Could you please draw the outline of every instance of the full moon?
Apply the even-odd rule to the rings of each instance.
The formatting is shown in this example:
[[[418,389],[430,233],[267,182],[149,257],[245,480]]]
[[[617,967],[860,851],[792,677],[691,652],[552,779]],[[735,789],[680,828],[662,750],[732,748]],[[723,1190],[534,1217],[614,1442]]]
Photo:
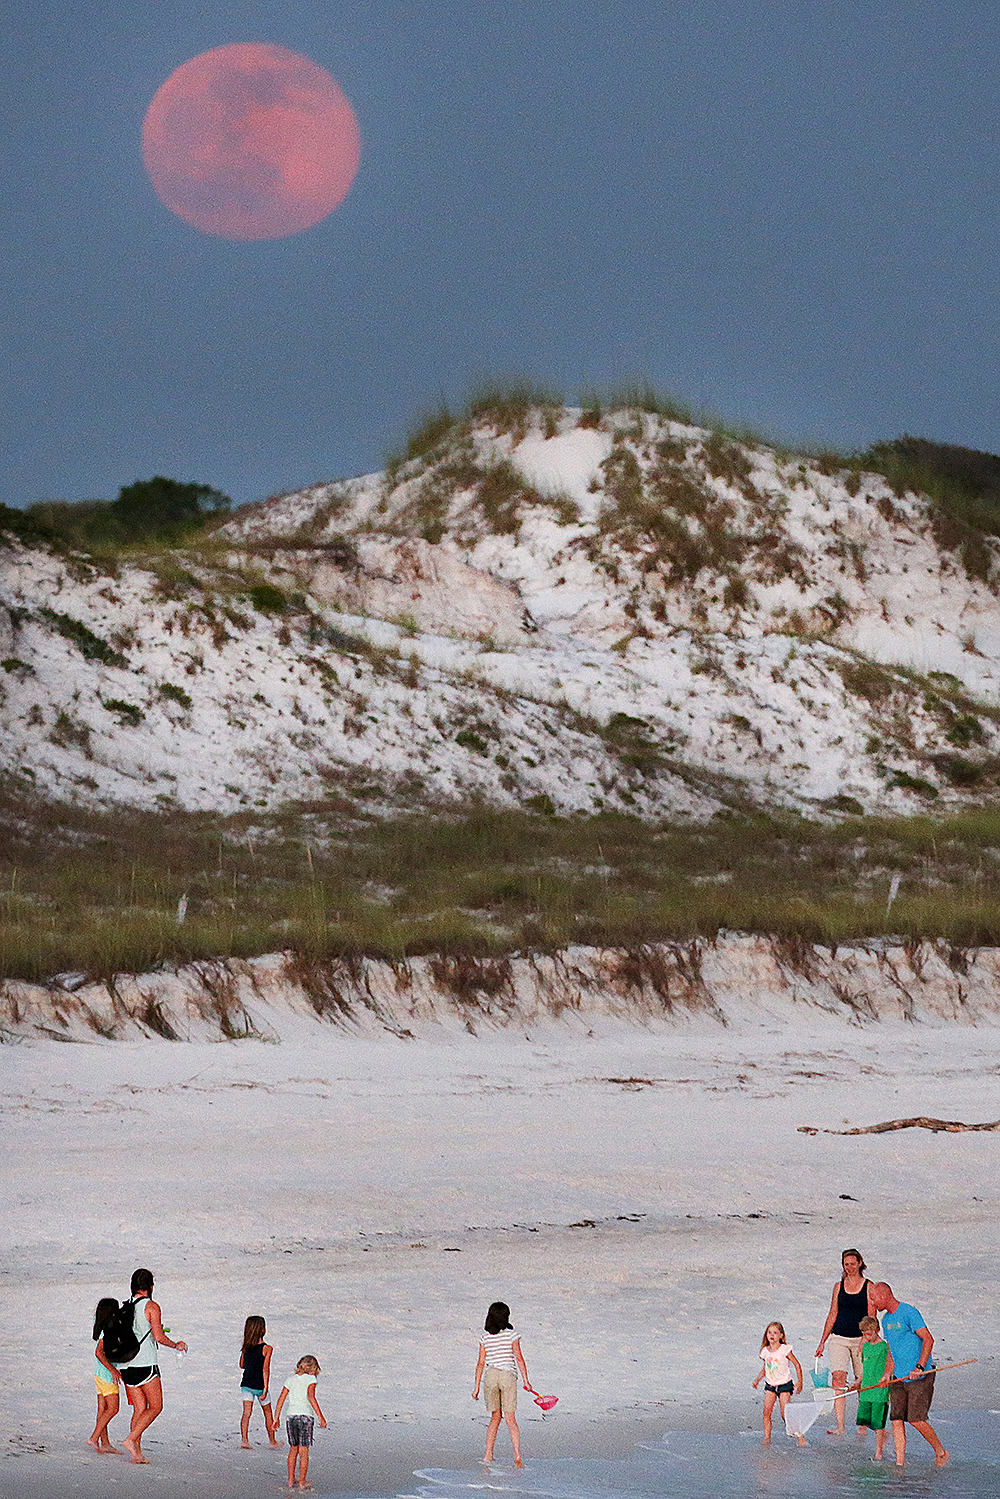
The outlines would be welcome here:
[[[186,222],[207,233],[235,240],[262,240],[289,236],[319,223],[343,201],[356,175],[360,156],[359,130],[351,106],[335,80],[318,64],[278,45],[232,44],[204,52],[181,65],[164,82],[151,101],[142,129],[143,159],[155,191],[165,205]]]

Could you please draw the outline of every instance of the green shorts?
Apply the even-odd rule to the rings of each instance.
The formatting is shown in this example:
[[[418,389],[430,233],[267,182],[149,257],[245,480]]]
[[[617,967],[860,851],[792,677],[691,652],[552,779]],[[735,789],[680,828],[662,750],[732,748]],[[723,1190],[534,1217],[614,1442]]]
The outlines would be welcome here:
[[[856,1424],[859,1427],[866,1427],[876,1431],[884,1430],[887,1422],[889,1401],[887,1389],[884,1394],[878,1393],[866,1394],[859,1396]]]

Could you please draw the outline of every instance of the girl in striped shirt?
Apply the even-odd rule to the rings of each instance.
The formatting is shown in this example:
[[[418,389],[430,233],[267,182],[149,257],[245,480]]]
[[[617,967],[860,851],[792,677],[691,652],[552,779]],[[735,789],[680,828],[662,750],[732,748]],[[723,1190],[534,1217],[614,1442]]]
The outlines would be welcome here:
[[[517,1395],[517,1373],[519,1369],[526,1392],[531,1389],[519,1340],[511,1326],[509,1306],[501,1302],[494,1302],[488,1309],[476,1367],[473,1399],[479,1399],[481,1385],[490,1415],[484,1463],[493,1462],[495,1440],[503,1417],[511,1434],[516,1468],[523,1467],[520,1446],[520,1434],[515,1415]]]

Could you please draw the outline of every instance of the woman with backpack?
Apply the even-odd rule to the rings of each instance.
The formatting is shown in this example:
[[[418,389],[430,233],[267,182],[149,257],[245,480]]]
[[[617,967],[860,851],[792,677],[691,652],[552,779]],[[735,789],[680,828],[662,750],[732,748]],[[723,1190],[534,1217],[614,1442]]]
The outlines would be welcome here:
[[[122,1443],[134,1464],[149,1463],[141,1449],[141,1436],[163,1410],[162,1387],[157,1359],[157,1345],[165,1346],[180,1352],[187,1352],[187,1343],[172,1341],[163,1329],[160,1308],[150,1297],[155,1279],[149,1269],[139,1268],[132,1274],[130,1287],[132,1300],[124,1305],[104,1332],[104,1349],[120,1375],[128,1399],[133,1408],[129,1434]]]

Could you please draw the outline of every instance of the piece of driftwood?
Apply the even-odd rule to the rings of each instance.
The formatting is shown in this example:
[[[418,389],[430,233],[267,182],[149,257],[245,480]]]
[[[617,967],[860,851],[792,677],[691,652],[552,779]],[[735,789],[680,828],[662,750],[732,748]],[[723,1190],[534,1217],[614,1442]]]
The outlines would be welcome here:
[[[887,1121],[867,1126],[839,1130],[820,1128],[806,1125],[798,1127],[798,1132],[814,1135],[818,1133],[825,1133],[845,1136],[882,1133],[912,1128],[922,1128],[937,1132],[962,1132],[983,1131],[1000,1132],[1000,1120],[981,1123],[968,1123],[940,1119],[927,1116],[917,1116]]]

